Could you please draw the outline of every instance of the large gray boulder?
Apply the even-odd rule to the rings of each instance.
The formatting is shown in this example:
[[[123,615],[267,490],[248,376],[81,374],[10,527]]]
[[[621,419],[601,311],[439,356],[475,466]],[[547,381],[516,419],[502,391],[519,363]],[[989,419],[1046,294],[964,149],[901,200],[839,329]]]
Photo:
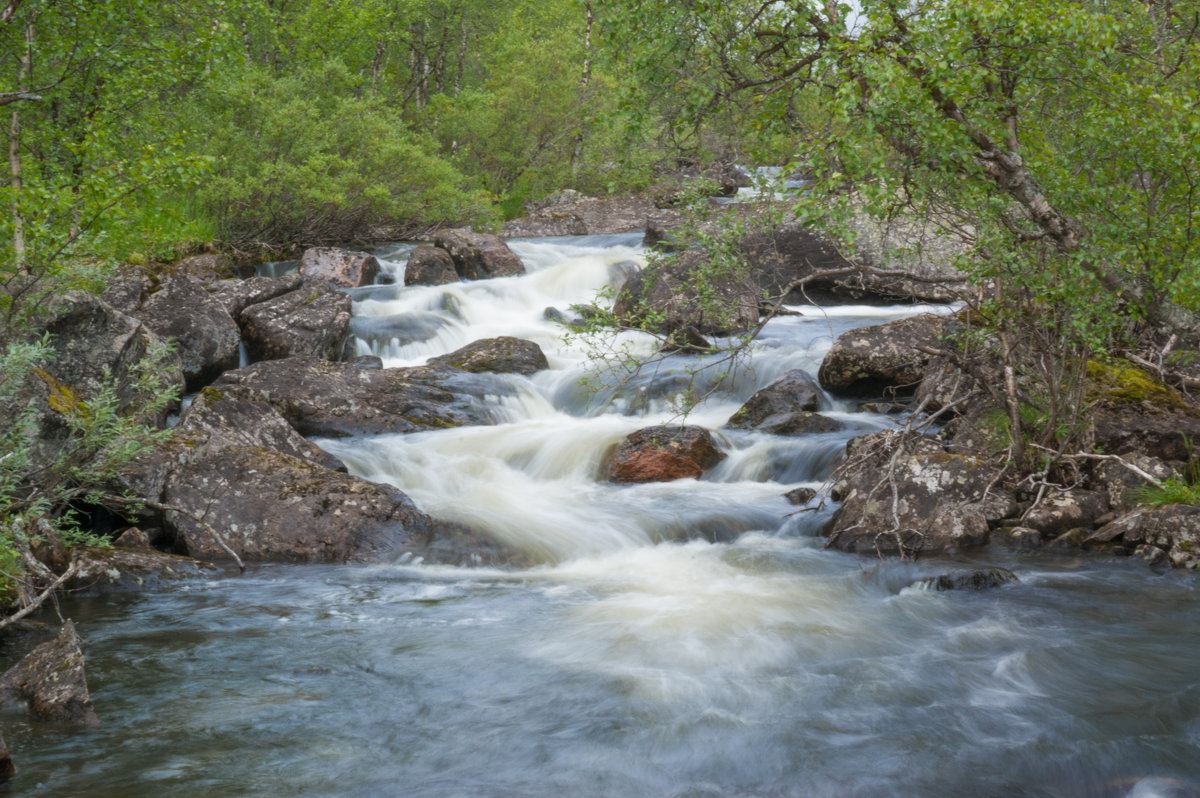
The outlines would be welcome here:
[[[247,306],[240,314],[243,335],[249,356],[252,361],[271,360],[292,357],[305,357],[335,360],[340,357],[349,334],[352,301],[349,295],[321,281],[307,280],[297,289],[268,300]]]
[[[822,362],[818,374],[821,386],[832,392],[849,395],[871,396],[891,392],[899,394],[912,394],[924,378],[930,355],[921,348],[938,348],[942,337],[952,329],[953,319],[945,316],[924,314],[879,325],[859,328],[847,332],[838,337]]]
[[[142,305],[132,313],[163,339],[174,342],[181,360],[188,391],[195,391],[209,383],[225,371],[238,367],[240,338],[238,327],[223,305],[198,282],[188,277],[163,278],[158,291],[150,294]]]
[[[164,503],[189,512],[167,511],[163,517],[168,530],[191,557],[225,560],[229,555],[197,517],[219,532],[224,542],[246,561],[341,561],[366,558],[386,552],[416,548],[424,544],[432,522],[400,490],[329,470],[265,447],[231,446],[216,454],[196,459],[169,479],[163,495]]]
[[[7,700],[15,698],[27,702],[30,714],[35,718],[71,727],[90,727],[98,723],[86,682],[85,665],[81,641],[72,622],[67,620],[56,638],[37,647],[0,677],[0,699]]]
[[[438,522],[421,513],[401,491],[348,475],[339,460],[300,436],[273,407],[249,392],[216,386],[203,389],[181,420],[170,444],[139,459],[126,475],[120,488],[154,503],[148,515],[162,528],[173,549],[201,559],[227,560],[226,545],[244,561],[284,561],[329,562],[369,559],[412,550],[445,561],[502,561],[512,556],[473,532]],[[270,361],[257,366],[262,370],[288,361]],[[363,370],[344,365],[346,373]],[[125,568],[136,569],[138,561]]]
[[[381,268],[379,262],[372,254],[331,247],[314,247],[303,251],[298,266],[298,272],[302,277],[323,280],[342,287],[358,287],[372,284]]]
[[[1006,517],[1015,507],[1012,497],[996,489],[984,497],[995,473],[993,468],[981,458],[947,453],[934,440],[905,438],[897,432],[881,432],[855,438],[847,446],[847,465],[833,486],[832,495],[843,502],[826,527],[829,546],[851,552],[915,557],[919,554],[954,551],[987,543],[990,522]]]
[[[525,274],[525,268],[520,259],[499,236],[488,234],[476,233],[466,229],[455,229],[438,232],[434,238],[434,244],[449,253],[454,263],[456,271],[462,279],[476,280]]]
[[[439,367],[387,369],[363,369],[347,363],[335,363],[307,358],[292,358],[262,362],[225,374],[211,387],[272,405],[301,435],[339,437],[386,433],[404,433],[495,422],[484,396],[508,393],[510,389],[489,376],[469,374],[458,369]]]

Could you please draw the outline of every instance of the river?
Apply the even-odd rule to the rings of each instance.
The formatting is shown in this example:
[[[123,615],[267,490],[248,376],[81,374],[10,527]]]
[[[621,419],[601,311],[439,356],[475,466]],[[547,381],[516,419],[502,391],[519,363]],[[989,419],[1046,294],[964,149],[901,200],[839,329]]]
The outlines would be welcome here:
[[[703,479],[637,486],[609,485],[595,478],[604,451],[634,429],[675,419],[672,401],[704,362],[678,357],[618,388],[607,387],[581,343],[544,318],[544,309],[586,302],[643,256],[638,235],[513,241],[528,275],[438,288],[382,286],[354,290],[360,352],[380,355],[386,366],[414,365],[480,338],[509,334],[539,342],[552,367],[529,378],[508,377],[512,393],[495,399],[504,422],[496,426],[320,443],[366,479],[396,483],[430,514],[471,525],[521,551],[531,565],[510,569],[400,562],[339,566],[256,566],[243,575],[193,581],[137,593],[62,601],[87,641],[90,685],[101,725],[88,733],[60,733],[32,724],[18,707],[4,707],[4,733],[21,770],[11,794],[59,796],[582,796],[704,798],[723,796],[1200,796],[1200,590],[1192,574],[1151,575],[1142,563],[987,550],[962,559],[886,563],[822,549],[817,532],[829,509],[797,513],[782,494],[797,486],[819,487],[848,438],[894,422],[826,396],[824,412],[849,423],[849,431],[801,438],[723,431],[717,437],[728,458]],[[793,367],[814,371],[839,332],[929,309],[837,307],[773,319],[754,346],[753,357],[694,410],[688,421],[717,430],[751,393]],[[975,563],[1009,566],[1021,581],[982,593],[935,592],[912,586],[914,579]],[[382,250],[385,268],[400,277],[408,246]],[[612,344],[644,354],[647,338],[628,332]],[[710,388],[715,366],[697,377]]]

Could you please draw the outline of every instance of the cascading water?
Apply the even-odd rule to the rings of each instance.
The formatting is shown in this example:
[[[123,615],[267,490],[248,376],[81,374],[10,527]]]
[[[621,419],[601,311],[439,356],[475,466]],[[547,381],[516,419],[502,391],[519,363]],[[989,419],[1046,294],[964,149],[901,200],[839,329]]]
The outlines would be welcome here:
[[[539,342],[552,367],[529,378],[507,377],[513,393],[495,400],[506,423],[401,436],[320,442],[362,477],[396,484],[434,516],[466,523],[522,551],[534,565],[518,570],[437,566],[413,562],[359,566],[256,567],[243,577],[190,583],[102,601],[67,601],[64,608],[87,637],[92,691],[103,725],[86,735],[51,735],[6,708],[4,732],[26,775],[16,786],[30,795],[648,796],[1195,795],[1200,774],[1200,591],[1191,575],[1150,576],[1140,564],[986,553],[1019,573],[1021,581],[983,594],[935,593],[908,584],[961,562],[876,562],[822,549],[814,533],[828,511],[799,513],[781,495],[794,486],[818,487],[848,437],[892,422],[826,396],[824,412],[848,423],[847,432],[792,438],[726,430],[718,436],[728,458],[703,479],[623,487],[597,481],[598,465],[609,446],[637,428],[674,419],[670,404],[703,361],[679,357],[617,389],[579,384],[593,370],[585,351],[543,312],[586,302],[642,259],[636,235],[514,242],[527,276],[431,288],[386,285],[354,290],[359,354],[377,354],[387,366],[414,365],[480,338],[509,334]],[[843,307],[777,318],[755,344],[751,370],[736,372],[688,418],[716,431],[751,393],[792,367],[814,372],[834,336],[845,330],[924,309]],[[406,247],[384,251],[384,270],[401,279]],[[648,340],[626,333],[617,343],[645,353]]]

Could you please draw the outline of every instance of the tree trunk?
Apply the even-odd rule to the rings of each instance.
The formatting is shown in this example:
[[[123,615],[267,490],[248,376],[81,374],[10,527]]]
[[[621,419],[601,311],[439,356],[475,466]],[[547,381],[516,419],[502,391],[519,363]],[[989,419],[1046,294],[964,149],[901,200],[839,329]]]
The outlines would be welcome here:
[[[10,185],[13,191],[12,209],[13,225],[13,238],[12,243],[16,268],[20,272],[24,274],[26,257],[25,222],[21,204],[22,186],[23,188],[21,153],[21,117],[16,105],[12,113],[9,134],[9,155]],[[32,70],[32,52],[34,29],[34,20],[32,17],[25,27],[25,49],[21,59],[17,82],[19,90],[24,88]]]
[[[585,20],[584,43],[584,56],[580,87],[580,105],[579,114],[581,119],[586,115],[587,91],[590,84],[592,65],[592,34],[594,18],[591,0],[584,0]],[[572,180],[577,180],[579,165],[582,155],[584,132],[581,123],[576,136],[571,158]]]

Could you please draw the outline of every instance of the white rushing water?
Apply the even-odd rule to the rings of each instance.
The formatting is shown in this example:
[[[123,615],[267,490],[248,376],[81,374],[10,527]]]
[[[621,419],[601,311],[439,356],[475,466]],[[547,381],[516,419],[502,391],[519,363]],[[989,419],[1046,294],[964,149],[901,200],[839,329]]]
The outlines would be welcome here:
[[[617,388],[580,385],[597,374],[585,345],[545,318],[545,310],[587,303],[643,260],[637,235],[513,242],[529,271],[526,276],[431,288],[401,286],[408,244],[383,250],[384,267],[399,283],[354,290],[359,354],[377,354],[387,366],[415,365],[481,338],[510,334],[540,343],[552,368],[530,377],[508,377],[513,395],[495,399],[505,423],[407,435],[321,442],[359,476],[399,486],[430,514],[469,525],[523,552],[533,565],[513,570],[440,566],[411,561],[373,566],[260,566],[244,576],[143,593],[128,601],[67,605],[86,635],[100,728],[85,737],[48,738],[13,714],[4,730],[11,747],[36,739],[38,750],[22,750],[25,793],[42,795],[635,796],[1194,796],[1200,768],[1200,592],[1186,575],[1151,579],[1137,565],[985,552],[981,556],[1015,569],[1022,581],[984,594],[934,593],[907,585],[963,562],[882,563],[822,549],[816,532],[830,510],[797,513],[782,495],[795,486],[819,487],[848,438],[893,422],[828,396],[821,411],[847,422],[846,432],[793,438],[719,429],[747,397],[792,367],[814,372],[835,336],[846,330],[936,308],[801,308],[768,324],[747,367],[733,374],[687,420],[713,429],[727,458],[702,479],[621,487],[597,478],[610,446],[639,427],[678,420],[671,405],[705,361],[679,356]],[[624,333],[615,343],[637,353],[650,351],[647,337]]]

